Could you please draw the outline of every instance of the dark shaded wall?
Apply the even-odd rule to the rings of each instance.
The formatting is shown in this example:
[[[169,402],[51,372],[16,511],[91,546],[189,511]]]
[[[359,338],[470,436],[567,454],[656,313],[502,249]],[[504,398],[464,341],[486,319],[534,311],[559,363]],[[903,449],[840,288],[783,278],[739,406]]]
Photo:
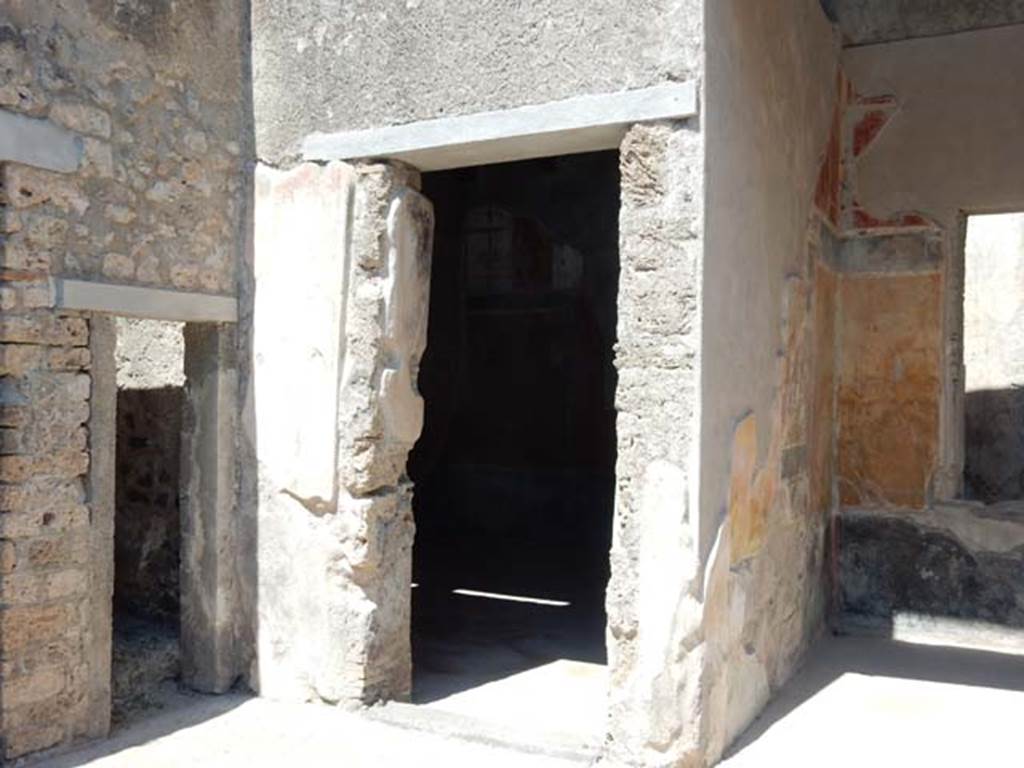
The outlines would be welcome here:
[[[965,420],[965,448],[964,490],[967,498],[992,503],[1024,499],[1024,384],[1003,389],[981,390],[966,393],[964,402]]]
[[[426,174],[423,189],[435,205],[437,221],[428,342],[418,381],[427,406],[423,434],[410,459],[410,474],[415,483],[415,511],[419,536],[497,534],[519,540],[588,540],[608,551],[614,492],[615,433],[613,345],[615,337],[618,270],[618,154],[608,152]]]
[[[831,18],[838,22],[847,45],[867,45],[925,37],[932,37],[1015,24],[1024,23],[1024,0],[1001,0],[997,2],[966,2],[960,0],[822,0],[822,6]]]
[[[180,548],[179,488],[183,388],[177,385],[151,389],[119,389],[117,403],[117,417],[114,610],[161,621],[176,621],[179,613],[179,570]]]

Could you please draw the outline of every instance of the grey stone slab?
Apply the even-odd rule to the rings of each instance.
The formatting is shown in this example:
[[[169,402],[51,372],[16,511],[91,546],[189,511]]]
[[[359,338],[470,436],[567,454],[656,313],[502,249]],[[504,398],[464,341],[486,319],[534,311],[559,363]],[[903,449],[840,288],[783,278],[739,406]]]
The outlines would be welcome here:
[[[303,142],[303,154],[306,160],[322,161],[344,159],[379,158],[399,159],[425,171],[617,148],[629,125],[640,122],[690,117],[698,112],[697,89],[691,81],[615,93],[580,96],[554,102],[462,116],[436,119],[377,129],[310,135]]]
[[[147,287],[112,284],[62,278],[55,280],[55,305],[59,308],[108,313],[116,315],[185,322],[236,322],[238,314],[236,298],[229,296],[204,294]]]
[[[78,169],[83,155],[83,141],[78,135],[46,119],[32,118],[0,109],[0,162],[13,162],[53,171],[69,173]]]

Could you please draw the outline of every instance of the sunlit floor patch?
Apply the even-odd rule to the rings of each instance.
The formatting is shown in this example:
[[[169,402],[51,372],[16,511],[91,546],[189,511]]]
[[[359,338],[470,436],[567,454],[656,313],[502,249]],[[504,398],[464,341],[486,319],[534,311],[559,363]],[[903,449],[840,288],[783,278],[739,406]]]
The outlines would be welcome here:
[[[567,607],[572,604],[567,601],[525,596],[503,594],[462,588],[452,590],[453,594],[463,596],[532,604],[557,607]]]
[[[1019,719],[1024,706],[1024,666],[1018,656],[957,649],[907,645],[887,640],[860,638],[828,638],[813,649],[805,665],[736,744],[732,754],[721,764],[726,768],[740,768],[782,765],[792,768],[828,765],[832,768],[875,766],[1019,766]]]
[[[601,664],[561,659],[516,674],[440,698],[426,705],[433,709],[485,720],[521,731],[541,734],[550,730],[579,735],[585,740],[598,744],[603,736],[606,715],[607,667]]]

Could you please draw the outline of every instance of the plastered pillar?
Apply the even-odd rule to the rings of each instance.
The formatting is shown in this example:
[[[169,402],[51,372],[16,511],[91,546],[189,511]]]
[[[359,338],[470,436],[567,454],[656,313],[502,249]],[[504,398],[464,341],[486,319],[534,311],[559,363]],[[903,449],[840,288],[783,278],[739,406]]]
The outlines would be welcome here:
[[[236,482],[235,449],[238,376],[234,325],[190,324],[185,327],[185,411],[183,415],[181,496],[181,629],[182,679],[191,689],[218,694],[229,689],[241,671],[237,669],[235,574],[233,559],[236,547]]]

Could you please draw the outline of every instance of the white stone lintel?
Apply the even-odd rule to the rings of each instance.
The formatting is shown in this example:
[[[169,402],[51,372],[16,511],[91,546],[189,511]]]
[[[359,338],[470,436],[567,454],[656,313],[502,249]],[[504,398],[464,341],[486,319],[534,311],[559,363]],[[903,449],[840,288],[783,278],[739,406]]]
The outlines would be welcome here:
[[[690,117],[698,113],[697,89],[693,82],[679,82],[620,92],[579,96],[558,101],[503,110],[435,119],[376,129],[312,134],[305,139],[302,149],[304,158],[313,161],[347,160],[376,158],[401,160],[424,171],[428,171],[617,148],[628,127],[634,123]]]
[[[12,162],[63,173],[73,172],[78,169],[83,153],[83,141],[78,135],[46,119],[32,118],[5,110],[0,110],[0,162]]]
[[[54,295],[56,308],[107,313],[114,315],[183,322],[237,323],[238,305],[235,297],[148,287],[112,284],[90,281],[58,278],[54,282]]]

